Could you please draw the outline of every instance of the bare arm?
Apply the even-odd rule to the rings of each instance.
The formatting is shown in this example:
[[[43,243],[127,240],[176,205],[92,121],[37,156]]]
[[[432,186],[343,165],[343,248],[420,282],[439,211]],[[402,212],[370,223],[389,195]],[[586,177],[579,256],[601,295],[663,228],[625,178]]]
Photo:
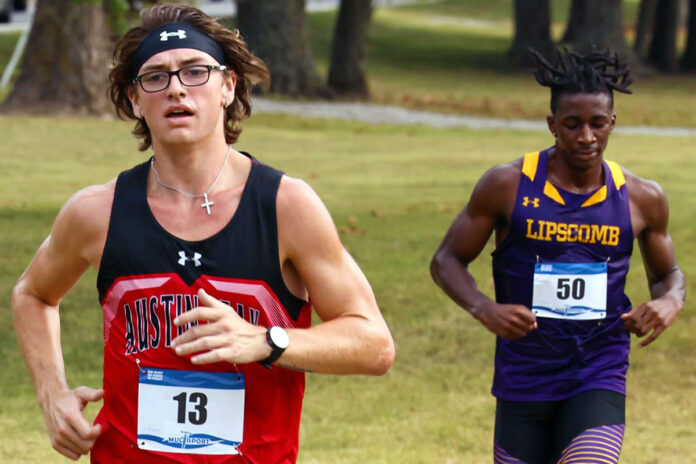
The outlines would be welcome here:
[[[290,331],[291,347],[279,360],[280,365],[319,372],[341,374],[382,374],[388,370],[394,359],[394,345],[388,329],[381,315],[370,285],[356,263],[342,245],[330,215],[317,195],[303,182],[286,178],[282,200],[279,194],[279,227],[288,258],[296,268],[301,279],[319,316],[324,322],[308,329]]]
[[[369,283],[355,262],[342,245],[330,215],[317,195],[302,181],[284,177],[279,190],[277,203],[279,238],[282,259],[290,261],[308,293],[313,305],[323,322],[306,329],[287,329],[290,340],[289,347],[276,363],[289,368],[332,374],[383,374],[390,368],[394,358],[394,344],[387,326],[381,314]],[[205,363],[224,360],[232,362],[251,362],[265,359],[270,353],[264,328],[251,325],[239,318],[234,311],[226,311],[217,300],[209,298],[205,307],[201,306],[179,317],[176,323],[181,325],[198,319],[213,321],[225,326],[224,330],[213,333],[213,328],[200,325],[186,332],[174,341],[178,353],[183,355],[215,348],[211,351],[195,356],[191,361]]]
[[[66,204],[57,217],[50,235],[39,248],[28,268],[19,279],[12,293],[12,308],[15,328],[22,353],[34,383],[38,402],[43,412],[52,446],[62,454],[74,460],[89,451],[100,431],[99,427],[92,427],[82,416],[81,411],[88,401],[95,401],[101,399],[102,391],[81,387],[71,390],[66,381],[60,338],[59,302],[90,264],[90,252],[95,249],[92,235],[95,230],[86,223],[81,207],[95,218],[93,211],[84,198],[89,195],[89,190],[77,194]]]
[[[640,337],[650,334],[647,338],[640,342],[638,346],[643,347],[651,343],[674,322],[684,305],[686,292],[684,275],[677,264],[671,237],[668,231],[669,208],[665,194],[656,183],[644,180],[628,174],[627,178],[631,204],[631,215],[644,264],[651,296],[651,300],[636,306],[622,317],[625,321],[626,328]]]
[[[470,200],[451,225],[431,262],[431,274],[434,280],[452,300],[467,310],[487,328],[492,332],[504,338],[521,338],[536,327],[536,319],[533,313],[525,306],[497,304],[479,290],[473,277],[467,267],[480,253],[494,231],[501,237],[506,233],[516,192],[520,169],[519,162],[494,167],[483,176],[472,193]]]

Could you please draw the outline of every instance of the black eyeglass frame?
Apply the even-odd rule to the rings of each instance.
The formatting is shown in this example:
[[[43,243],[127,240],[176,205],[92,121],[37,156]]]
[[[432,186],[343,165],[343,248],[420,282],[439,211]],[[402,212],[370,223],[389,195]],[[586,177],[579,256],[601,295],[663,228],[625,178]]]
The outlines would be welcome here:
[[[159,70],[155,70],[144,73],[135,77],[132,81],[133,84],[139,83],[142,90],[147,93],[154,93],[162,91],[168,88],[171,82],[171,77],[175,74],[183,86],[190,87],[195,87],[204,85],[209,81],[211,72],[213,70],[224,71],[228,69],[226,65],[210,65],[201,64],[197,65],[193,65],[185,66],[175,71]],[[206,80],[201,83],[192,85],[184,83],[179,74],[182,71],[191,68],[206,68],[208,72]],[[166,84],[161,89],[155,90],[146,90],[141,79],[148,75],[154,74],[155,73],[167,73],[167,79]]]

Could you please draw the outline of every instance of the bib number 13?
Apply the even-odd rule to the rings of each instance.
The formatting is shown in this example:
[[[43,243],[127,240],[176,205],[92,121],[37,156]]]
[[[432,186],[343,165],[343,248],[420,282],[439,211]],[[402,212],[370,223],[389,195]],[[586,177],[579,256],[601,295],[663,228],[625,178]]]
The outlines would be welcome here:
[[[188,396],[188,402],[186,391],[181,393],[171,398],[178,403],[177,422],[182,424],[187,422],[186,421],[187,416],[189,423],[196,425],[201,425],[205,423],[207,419],[207,411],[206,407],[208,402],[208,398],[204,393],[198,392],[191,392]],[[192,410],[189,410],[187,415],[187,402],[192,404]]]
[[[584,278],[559,278],[557,282],[557,290],[556,294],[559,300],[566,300],[571,297],[576,300],[584,299],[586,286]]]
[[[141,369],[139,373],[137,447],[144,450],[197,455],[234,455],[239,453],[238,448],[243,440],[244,425],[245,387],[244,374],[234,372],[214,372],[190,371],[150,368]],[[185,462],[200,462],[194,459]]]

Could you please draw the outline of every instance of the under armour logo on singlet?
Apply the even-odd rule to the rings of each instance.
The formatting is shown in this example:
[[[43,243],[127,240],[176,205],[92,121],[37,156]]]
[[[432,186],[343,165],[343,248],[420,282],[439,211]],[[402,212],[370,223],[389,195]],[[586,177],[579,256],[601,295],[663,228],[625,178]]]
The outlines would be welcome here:
[[[175,32],[171,32],[163,31],[160,34],[160,41],[168,41],[169,36],[170,37],[177,37],[180,39],[184,39],[188,36],[186,36],[186,31],[180,29]]]
[[[196,267],[197,267],[201,266],[201,263],[200,258],[203,256],[199,253],[195,252],[192,257],[188,257],[184,251],[181,251],[178,253],[180,258],[177,263],[181,265],[181,266],[185,266],[187,261],[193,261]]]
[[[534,197],[532,201],[528,196],[524,196],[522,205],[525,207],[529,206],[531,204],[534,208],[538,208],[539,207],[540,199],[536,197]]]

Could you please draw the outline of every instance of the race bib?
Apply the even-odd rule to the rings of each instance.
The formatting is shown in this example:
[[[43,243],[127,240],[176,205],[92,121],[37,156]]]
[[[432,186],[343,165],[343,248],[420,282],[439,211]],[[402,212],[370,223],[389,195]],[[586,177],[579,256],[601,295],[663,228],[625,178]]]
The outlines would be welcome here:
[[[604,319],[606,315],[607,293],[607,262],[599,263],[539,263],[535,264],[532,310],[537,317],[576,320],[591,320]]]
[[[237,448],[242,442],[243,434],[245,389],[243,374],[233,373],[219,373],[142,368],[139,379],[137,444],[140,449],[178,453],[227,455],[238,454]]]

